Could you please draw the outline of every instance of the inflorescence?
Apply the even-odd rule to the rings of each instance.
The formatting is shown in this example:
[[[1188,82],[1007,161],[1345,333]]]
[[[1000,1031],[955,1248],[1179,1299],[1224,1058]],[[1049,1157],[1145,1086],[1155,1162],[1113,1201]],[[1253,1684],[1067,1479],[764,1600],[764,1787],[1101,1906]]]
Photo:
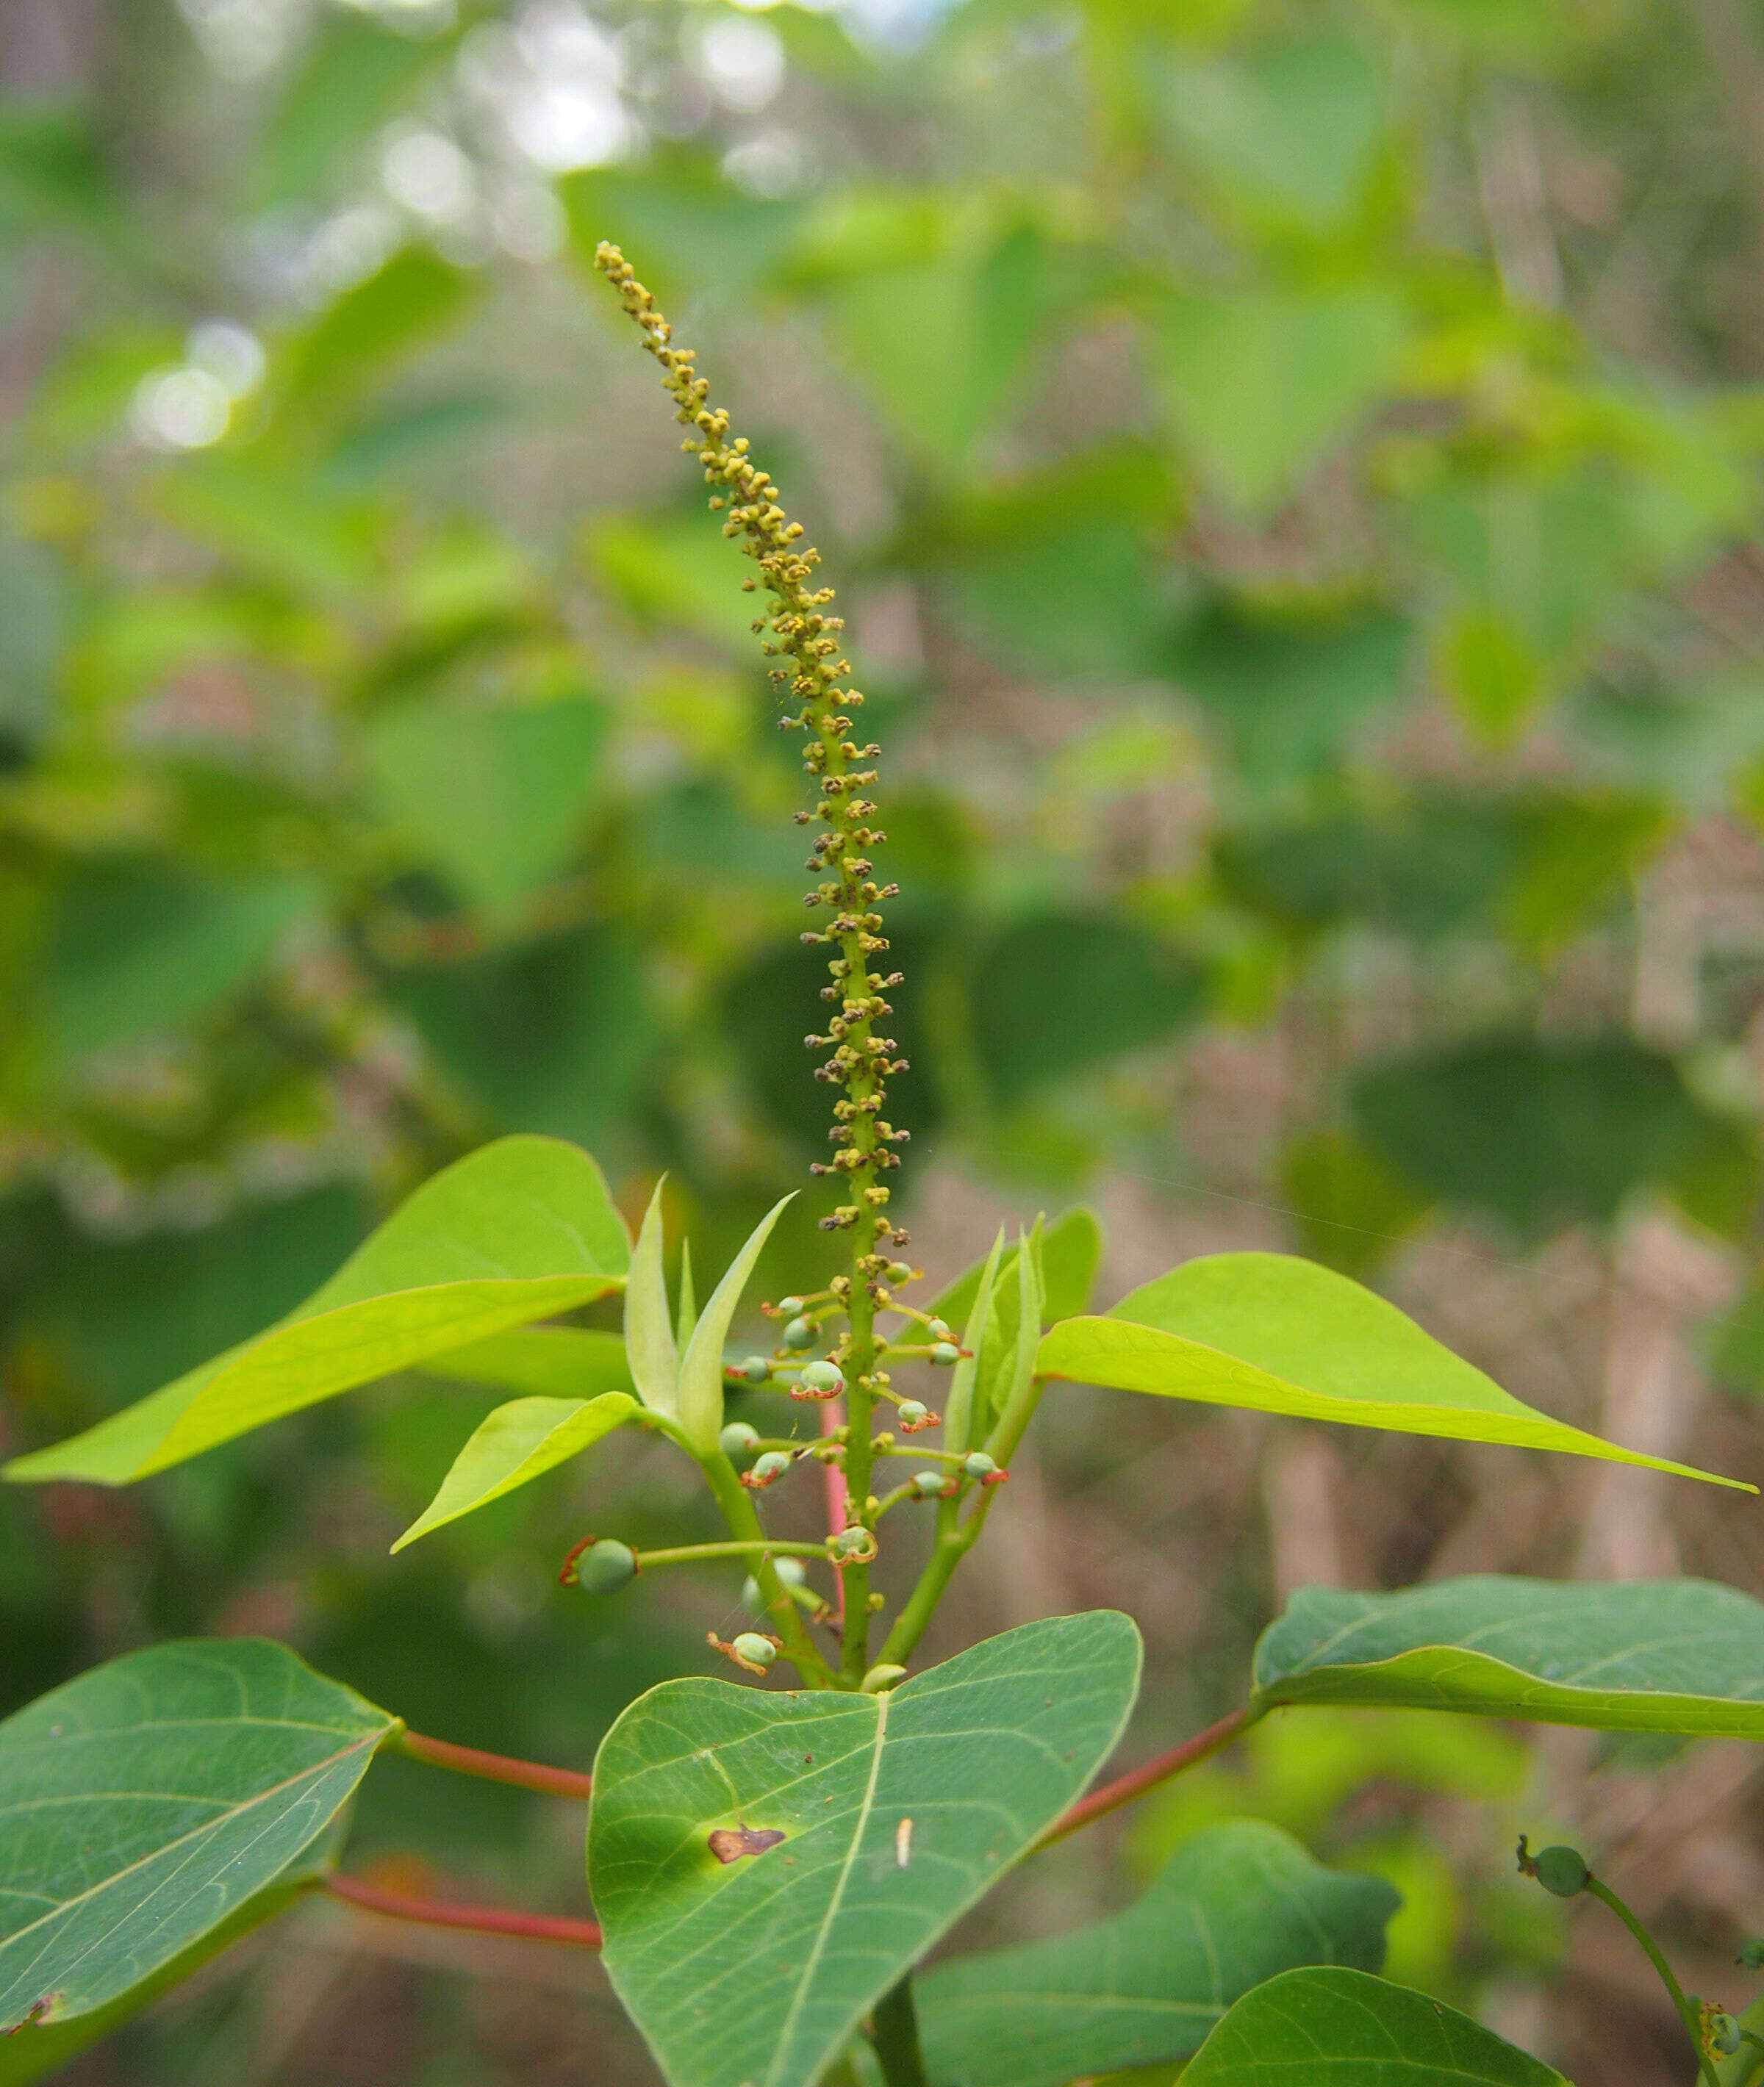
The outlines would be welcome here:
[[[808,1047],[830,1052],[815,1077],[844,1090],[833,1107],[835,1159],[810,1171],[841,1180],[846,1198],[822,1223],[825,1230],[869,1228],[870,1244],[856,1264],[873,1293],[887,1273],[886,1248],[908,1243],[888,1213],[891,1190],[884,1177],[900,1163],[895,1147],[908,1137],[885,1120],[886,1078],[906,1068],[895,1042],[877,1028],[893,1011],[884,993],[902,982],[899,971],[878,976],[872,964],[890,948],[878,905],[899,888],[874,882],[869,853],[886,835],[870,823],[877,809],[864,793],[876,780],[878,747],[850,736],[864,696],[847,685],[851,669],[842,652],[843,619],[829,612],[835,590],[813,583],[820,555],[781,506],[774,480],[750,459],[746,437],[730,438],[728,412],[710,403],[708,380],[695,372],[694,351],[672,345],[671,328],[616,245],[602,241],[595,256],[663,370],[680,421],[691,430],[681,446],[699,459],[726,536],[738,539],[760,570],[743,587],[772,595],[771,612],[753,622],[767,655],[785,662],[770,674],[788,700],[779,728],[806,732],[804,767],[818,792],[814,810],[796,814],[798,824],[821,823],[805,866],[822,878],[805,903],[832,913],[826,927],[805,933],[803,941],[832,949],[822,998],[835,1006],[825,1034],[808,1036]]]

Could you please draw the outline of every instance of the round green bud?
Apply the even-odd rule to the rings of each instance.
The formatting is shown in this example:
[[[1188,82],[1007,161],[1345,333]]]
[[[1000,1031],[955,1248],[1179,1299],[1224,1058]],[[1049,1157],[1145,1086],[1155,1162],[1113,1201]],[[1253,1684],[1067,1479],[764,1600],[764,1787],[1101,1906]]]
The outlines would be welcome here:
[[[782,1344],[787,1350],[801,1351],[814,1345],[817,1337],[815,1327],[806,1317],[798,1316],[792,1318],[784,1329],[781,1338]]]
[[[914,1425],[923,1423],[927,1418],[929,1409],[922,1402],[908,1399],[900,1402],[898,1410],[900,1421],[907,1425]]]
[[[792,1459],[788,1453],[779,1451],[768,1451],[759,1456],[753,1465],[751,1475],[762,1483],[768,1483],[784,1475],[789,1470]]]
[[[805,1308],[805,1300],[801,1296],[790,1295],[781,1300],[775,1308],[779,1316],[794,1317],[801,1313]]]
[[[585,1591],[596,1594],[610,1594],[624,1590],[636,1576],[638,1568],[635,1554],[627,1545],[613,1539],[603,1539],[591,1545],[576,1562],[577,1584]]]
[[[885,1272],[887,1283],[896,1287],[907,1283],[912,1279],[914,1272],[910,1265],[900,1261],[890,1262]]]
[[[771,1375],[771,1365],[769,1358],[759,1355],[750,1355],[744,1359],[739,1368],[739,1374],[750,1385],[759,1385],[768,1382]]]
[[[922,1497],[929,1498],[942,1495],[947,1482],[946,1474],[941,1471],[923,1471],[915,1475],[913,1483],[916,1492]]]
[[[939,1342],[949,1342],[954,1339],[952,1329],[943,1319],[933,1317],[928,1322],[927,1331],[931,1339]]]
[[[968,1454],[964,1460],[963,1468],[968,1476],[976,1479],[982,1479],[995,1473],[998,1468],[995,1460],[989,1454],[980,1450]]]
[[[852,1526],[838,1533],[832,1539],[832,1549],[842,1558],[868,1549],[869,1542],[869,1531],[859,1526]]]
[[[769,1668],[776,1660],[777,1650],[769,1638],[754,1632],[741,1632],[732,1641],[733,1650],[741,1658],[758,1667]]]
[[[939,1339],[931,1348],[928,1359],[933,1365],[942,1367],[951,1366],[959,1359],[959,1351],[953,1342],[946,1339]]]
[[[1713,2050],[1723,2055],[1732,2055],[1741,2049],[1743,2038],[1739,2025],[1725,2010],[1716,2008],[1710,2011],[1708,2020],[1709,2042]]]
[[[1540,1850],[1534,1860],[1536,1879],[1551,1893],[1565,1898],[1577,1896],[1585,1889],[1590,1874],[1589,1867],[1578,1850],[1560,1844]]]
[[[835,1396],[844,1389],[844,1378],[836,1365],[828,1360],[817,1360],[806,1364],[801,1372],[801,1382],[804,1387],[826,1396]]]
[[[725,1425],[720,1432],[719,1446],[724,1454],[733,1459],[752,1451],[761,1439],[757,1431],[747,1423],[737,1421]]]
[[[779,1577],[788,1586],[800,1586],[805,1581],[805,1569],[801,1561],[792,1556],[775,1559],[773,1564]],[[757,1617],[766,1614],[766,1600],[757,1579],[750,1576],[745,1581],[741,1596],[742,1604],[750,1614]]]

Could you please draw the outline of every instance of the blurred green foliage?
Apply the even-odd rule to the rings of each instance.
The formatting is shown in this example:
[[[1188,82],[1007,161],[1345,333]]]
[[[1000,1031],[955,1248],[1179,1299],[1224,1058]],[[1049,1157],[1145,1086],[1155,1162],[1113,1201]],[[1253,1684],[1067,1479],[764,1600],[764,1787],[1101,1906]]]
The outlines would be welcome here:
[[[668,459],[665,412],[582,275],[596,238],[614,237],[682,320],[836,570],[888,772],[912,1176],[979,1176],[1034,1211],[1113,1177],[1277,1206],[1294,1245],[1365,1278],[1429,1227],[1478,1226],[1510,1257],[1659,1201],[1746,1264],[1756,1250],[1764,698],[1757,189],[1742,88],[1678,15],[1638,0],[1002,0],[745,11],[710,0],[469,0],[468,4],[96,0],[58,38],[55,0],[17,0],[0,32],[4,446],[0,507],[0,1318],[9,1448],[70,1432],[287,1308],[421,1175],[494,1133],[532,1129],[590,1142],[634,1215],[658,1172],[719,1262],[823,1135],[799,1039],[815,1022],[789,770],[726,546]],[[0,1625],[8,1704],[147,1633],[269,1617],[340,1675],[467,1741],[570,1751],[668,1661],[665,1630],[567,1667],[540,1583],[584,1503],[545,1484],[434,1543],[467,1590],[382,1555],[489,1399],[393,1388],[211,1457],[128,1500],[70,1489],[0,1501]],[[1224,1039],[1284,1037],[1289,1089],[1215,1135],[1190,1106],[1194,1065]],[[1711,1336],[1723,1381],[1764,1385],[1756,1291]],[[778,1236],[798,1276],[818,1250],[807,1198]]]

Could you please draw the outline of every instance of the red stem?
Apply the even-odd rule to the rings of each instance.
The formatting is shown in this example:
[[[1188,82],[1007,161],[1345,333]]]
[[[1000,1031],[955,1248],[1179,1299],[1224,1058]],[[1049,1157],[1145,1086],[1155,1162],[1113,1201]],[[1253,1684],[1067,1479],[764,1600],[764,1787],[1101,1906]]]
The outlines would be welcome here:
[[[1072,1806],[1038,1837],[1033,1848],[1042,1848],[1088,1825],[1222,1749],[1252,1722],[1252,1713],[1246,1706],[1235,1710],[1186,1741],[1132,1771],[1104,1785]]]
[[[463,1773],[548,1794],[586,1799],[590,1795],[592,1778],[587,1773],[510,1757],[422,1735],[406,1729],[393,1742],[401,1752],[436,1766]]]
[[[521,1938],[549,1940],[598,1949],[602,1943],[601,1929],[595,1922],[459,1903],[391,1892],[342,1875],[326,1878],[323,1888],[333,1896],[369,1911],[421,1923]]]

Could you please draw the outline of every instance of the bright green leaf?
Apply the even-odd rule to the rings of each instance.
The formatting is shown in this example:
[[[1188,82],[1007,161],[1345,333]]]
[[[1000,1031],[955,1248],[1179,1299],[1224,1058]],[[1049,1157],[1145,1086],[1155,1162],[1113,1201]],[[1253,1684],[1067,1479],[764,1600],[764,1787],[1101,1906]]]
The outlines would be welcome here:
[[[1732,1588],[1696,1579],[1598,1584],[1474,1575],[1387,1594],[1301,1589],[1259,1641],[1254,1659],[1254,1702],[1263,1709],[1302,1701],[1372,1707],[1420,1707],[1616,1730],[1764,1739],[1764,1604]]]
[[[1755,1487],[1612,1445],[1523,1405],[1473,1366],[1452,1354],[1393,1305],[1335,1272],[1293,1257],[1258,1252],[1200,1256],[1129,1295],[1104,1317],[1084,1317],[1056,1325],[1041,1342],[1039,1374],[1224,1405],[1412,1433],[1556,1450],[1637,1465],[1755,1492]]]
[[[1066,1212],[1041,1231],[1041,1260],[1045,1290],[1044,1313],[1050,1321],[1077,1315],[1087,1309],[1103,1245],[1101,1227],[1094,1211],[1081,1205]],[[975,1260],[938,1295],[928,1309],[953,1324],[965,1320],[972,1311],[990,1256]],[[1006,1273],[1015,1258],[1015,1247],[1004,1248],[998,1272]]]
[[[1384,1926],[1399,1905],[1397,1893],[1380,1880],[1323,1867],[1279,1829],[1257,1820],[1229,1820],[1190,1839],[1129,1910],[1074,1933],[945,1962],[916,1981],[926,2068],[937,2087],[1057,2087],[1078,2076],[1190,2056],[1232,2002],[1266,1979],[1292,1966],[1324,1962],[1377,1971],[1384,1961]]]
[[[0,1889],[0,2029],[11,2029],[33,2012],[50,2023],[95,2010],[124,1994],[229,1918],[299,1857],[352,1794],[376,1749],[398,1722],[268,1640],[242,1639],[169,1642],[109,1662],[55,1690],[0,1724],[0,1839],[6,1854]]]
[[[589,1839],[591,1877],[611,1979],[673,2087],[805,2087],[819,2078],[867,2009],[1021,1854],[1079,1791],[1114,1746],[1138,1688],[1140,1642],[1129,1619],[1108,1611],[1031,1624],[982,1643],[882,1695],[761,1692],[699,1678],[667,1682],[628,1709],[604,1742],[596,1765]],[[784,1837],[758,1851],[720,1861],[711,1837],[746,1830]]]
[[[754,1230],[714,1291],[694,1329],[681,1359],[677,1419],[688,1442],[703,1454],[715,1448],[724,1413],[724,1348],[741,1296],[778,1218],[794,1195],[782,1197]]]
[[[418,1367],[423,1374],[455,1381],[490,1385],[537,1395],[583,1399],[610,1391],[630,1391],[631,1381],[623,1340],[610,1332],[566,1326],[523,1327],[427,1358]]]
[[[639,1410],[637,1402],[621,1392],[610,1392],[589,1401],[531,1397],[500,1406],[485,1418],[462,1448],[429,1508],[391,1547],[395,1553],[433,1530],[485,1505],[557,1466],[617,1428]]]
[[[1230,2010],[1183,2075],[1183,2087],[1569,2087],[1563,2076],[1459,2012],[1426,1995],[1354,1970],[1321,1967],[1288,1971],[1250,1991]]]
[[[944,1402],[943,1445],[952,1453],[966,1452],[972,1439],[977,1376],[992,1317],[993,1297],[1004,1248],[1004,1231],[1001,1226],[989,1257],[981,1267],[977,1286],[972,1288],[960,1344],[964,1351],[952,1372],[949,1391]],[[948,1318],[950,1308],[946,1295],[937,1301],[936,1315]]]
[[[75,1479],[116,1485],[143,1477],[331,1395],[512,1327],[575,1307],[621,1287],[630,1255],[625,1231],[596,1163],[580,1149],[549,1139],[514,1136],[481,1149],[427,1181],[356,1253],[340,1270],[284,1321],[64,1443],[12,1460],[3,1475],[19,1481]]]
[[[624,1338],[631,1379],[643,1404],[669,1419],[677,1418],[679,1405],[679,1345],[670,1309],[664,1263],[663,1181],[658,1181],[645,1214],[634,1250],[625,1299]]]

